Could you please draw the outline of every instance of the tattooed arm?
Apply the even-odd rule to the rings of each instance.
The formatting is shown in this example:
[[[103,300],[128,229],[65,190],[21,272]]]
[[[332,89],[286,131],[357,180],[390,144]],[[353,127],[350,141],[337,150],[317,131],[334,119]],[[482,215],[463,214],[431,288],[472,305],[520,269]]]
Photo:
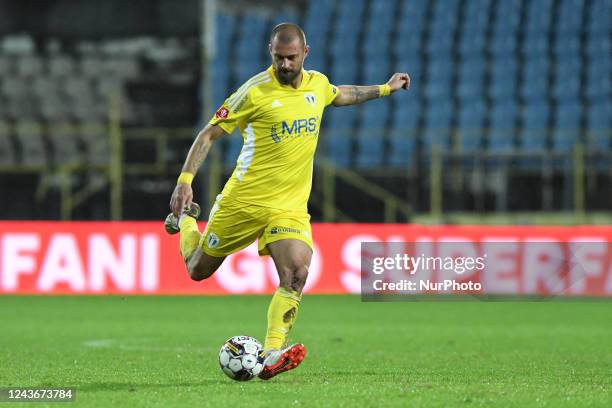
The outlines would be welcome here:
[[[379,85],[366,86],[342,85],[338,87],[338,94],[332,103],[335,106],[344,106],[357,104],[380,97],[380,89]],[[405,73],[395,73],[386,84],[389,85],[390,91],[392,93],[402,88],[407,90],[410,84],[410,77]]]
[[[223,129],[219,125],[208,125],[199,132],[190,149],[182,169],[182,172],[195,175],[206,157],[214,141],[224,133]],[[170,206],[173,213],[179,215],[184,208],[190,206],[193,198],[193,193],[191,185],[187,183],[178,182],[171,197]]]

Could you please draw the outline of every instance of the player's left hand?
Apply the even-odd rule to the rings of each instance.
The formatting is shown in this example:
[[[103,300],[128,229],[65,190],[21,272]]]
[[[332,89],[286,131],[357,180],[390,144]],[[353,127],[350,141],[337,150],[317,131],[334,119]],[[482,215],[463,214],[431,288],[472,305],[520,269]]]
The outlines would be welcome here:
[[[387,82],[390,87],[392,93],[400,89],[408,90],[410,83],[410,76],[406,73],[394,73],[391,77]]]

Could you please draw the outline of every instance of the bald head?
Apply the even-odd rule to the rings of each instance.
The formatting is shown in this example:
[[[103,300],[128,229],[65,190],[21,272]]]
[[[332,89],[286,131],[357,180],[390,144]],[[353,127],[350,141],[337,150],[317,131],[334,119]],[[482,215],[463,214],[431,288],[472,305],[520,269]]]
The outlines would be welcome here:
[[[305,47],[306,43],[305,33],[297,24],[289,23],[281,23],[274,27],[271,33],[270,38],[270,43],[272,43],[276,40],[283,45],[287,45],[298,39],[302,47]]]

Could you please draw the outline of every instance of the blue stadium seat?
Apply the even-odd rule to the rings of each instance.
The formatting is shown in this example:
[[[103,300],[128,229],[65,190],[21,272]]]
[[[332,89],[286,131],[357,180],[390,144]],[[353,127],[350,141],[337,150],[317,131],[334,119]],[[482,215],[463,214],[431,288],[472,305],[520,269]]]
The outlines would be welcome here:
[[[473,33],[461,36],[459,47],[459,53],[462,58],[467,58],[476,55],[483,55],[485,50],[486,44],[486,40],[485,33]]]
[[[364,70],[362,78],[362,82],[368,84],[383,83],[390,77],[391,73],[391,68],[390,63],[388,59],[382,59],[380,60],[367,60],[364,66]]]
[[[526,100],[537,100],[546,98],[548,94],[549,66],[550,62],[548,58],[543,56],[536,57],[526,60],[523,66],[523,78],[520,85],[521,89],[521,96]]]
[[[536,33],[526,37],[523,42],[521,48],[521,53],[525,59],[530,59],[539,56],[545,55],[549,52],[549,48],[550,44],[546,34],[544,33]]]
[[[344,0],[339,2],[338,14],[339,18],[345,18],[349,19],[353,21],[359,21],[364,11],[365,7],[365,0],[354,0],[348,1]]]
[[[332,160],[337,165],[343,167],[347,167],[351,164],[352,150],[352,142],[353,126],[358,113],[356,107],[344,107],[342,108],[332,108],[326,120],[328,120],[324,137],[324,144],[328,159]]]
[[[612,72],[612,56],[603,56],[603,58],[595,59],[591,59],[587,68],[585,95],[587,99],[593,102],[609,97],[612,87],[612,80],[610,77],[610,72]]]
[[[453,111],[453,106],[451,100],[443,99],[429,105],[427,109],[425,124],[422,135],[422,141],[425,153],[430,153],[431,149],[434,145],[443,148],[448,149],[450,144],[450,134]]]
[[[612,41],[608,35],[592,35],[587,38],[587,48],[586,46],[587,53],[588,58],[596,58],[603,55],[612,55]]]
[[[486,33],[490,21],[489,14],[492,2],[491,0],[473,0],[465,3],[463,7],[464,16],[461,20],[461,36],[481,36]]]
[[[506,0],[498,2],[494,8],[494,21],[497,23],[493,26],[494,34],[497,36],[501,35],[502,36],[511,34],[517,32],[520,22],[521,4],[521,0]]]
[[[460,63],[459,70],[457,90],[457,96],[462,100],[468,100],[473,98],[482,96],[484,92],[485,64],[485,60],[480,58],[469,59],[464,60]]]
[[[510,32],[501,32],[497,34],[494,34],[490,41],[489,49],[492,55],[496,58],[504,58],[514,56],[516,52],[518,42],[516,33]]]
[[[558,62],[553,69],[555,80],[553,87],[553,96],[558,101],[578,100],[580,96],[581,59],[576,58]]]
[[[588,146],[593,149],[598,149],[605,152],[609,152],[612,147],[612,100],[610,100],[590,106],[587,112],[587,130],[586,137]]]
[[[384,139],[385,129],[389,111],[388,99],[383,99],[374,101],[362,106],[361,117],[361,123],[357,133],[357,147],[356,164],[360,167],[374,167],[383,165],[384,147]]]
[[[516,103],[508,101],[494,105],[490,113],[489,121],[488,150],[495,152],[506,152],[514,150],[515,145],[514,141],[514,137],[516,130],[516,121],[518,110]]]
[[[437,33],[432,35],[426,45],[426,51],[430,58],[446,57],[450,57],[453,51],[454,38],[453,37],[453,31],[446,33]]]
[[[224,139],[225,143],[223,157],[223,161],[226,166],[230,167],[235,165],[238,158],[240,154],[243,144],[243,139],[239,133],[235,132],[233,134],[225,137]]]
[[[236,19],[234,15],[221,12],[217,14],[216,25],[217,23],[218,36],[222,38],[233,38],[236,25]],[[219,59],[223,61],[227,61],[230,57],[230,53],[231,47],[221,46],[217,46],[216,49],[217,54],[215,59]]]
[[[346,58],[356,58],[357,56],[358,45],[357,38],[353,33],[340,33],[336,32],[331,42],[331,55],[333,55],[336,60],[340,61]]]
[[[579,101],[570,101],[570,102],[562,104],[556,106],[555,113],[555,121],[552,133],[552,142],[553,150],[558,151],[571,151],[579,139],[581,131],[581,126],[582,106]]]
[[[273,27],[281,23],[288,22],[299,24],[300,22],[299,16],[297,14],[290,11],[285,10],[273,16],[271,20],[268,25],[271,27]]]
[[[400,47],[391,47],[391,52],[396,59],[404,59],[409,58],[406,56],[416,56],[416,59],[421,60],[422,58],[420,54],[422,46],[422,43],[420,35],[412,33],[405,34],[398,34],[398,43],[403,45]]]
[[[556,19],[557,29],[557,35],[562,34],[579,34],[582,28],[582,13],[584,6],[584,0],[561,0],[558,9],[558,14]]]
[[[589,36],[598,35],[609,35],[610,21],[612,21],[612,3],[608,0],[592,0],[587,8],[587,12],[589,24],[587,26],[588,34]]]
[[[553,0],[538,0],[536,1],[529,1],[525,3],[526,9],[526,20],[525,31],[529,36],[535,33],[540,34],[550,33],[553,14]]]
[[[405,166],[414,164],[413,158],[417,151],[416,146],[416,141],[421,108],[418,98],[409,96],[401,98],[393,98],[395,103],[391,120],[391,126],[389,134],[389,151],[388,164],[392,166]]]
[[[341,61],[337,59],[335,64],[333,66],[329,78],[332,83],[340,85],[345,84],[353,84],[357,83],[357,71],[358,65],[356,61],[346,60]]]
[[[579,35],[573,35],[564,36],[558,35],[556,39],[553,51],[554,55],[557,60],[566,60],[576,58],[581,58],[582,49],[581,45],[581,41]]]
[[[521,112],[521,126],[518,135],[520,149],[526,152],[543,151],[547,149],[547,134],[549,129],[550,111],[550,107],[546,101],[535,101],[530,104],[524,106]]]
[[[484,131],[484,122],[486,111],[486,105],[484,99],[474,99],[469,102],[462,103],[460,106],[457,129],[458,139],[458,145],[463,152],[470,152],[478,150],[482,148]]]
[[[518,72],[518,61],[513,57],[494,59],[491,69],[491,79],[489,87],[489,96],[494,100],[507,100],[514,99],[516,96]]]
[[[451,97],[452,73],[453,64],[451,59],[437,59],[430,62],[427,67],[428,74],[428,78],[424,88],[424,94],[429,99],[448,99]]]

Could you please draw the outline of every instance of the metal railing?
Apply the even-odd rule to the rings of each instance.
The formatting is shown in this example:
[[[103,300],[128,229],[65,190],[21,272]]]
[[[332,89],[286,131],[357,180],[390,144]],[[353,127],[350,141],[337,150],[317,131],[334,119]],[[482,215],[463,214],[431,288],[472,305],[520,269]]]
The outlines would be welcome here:
[[[84,163],[63,163],[52,167],[40,166],[0,166],[0,173],[37,173],[42,175],[35,197],[42,202],[48,190],[56,187],[60,193],[62,219],[70,220],[75,209],[104,188],[109,187],[111,219],[119,221],[122,217],[125,175],[145,175],[172,178],[180,171],[181,163],[169,160],[167,156],[170,143],[178,139],[189,140],[193,138],[193,129],[187,128],[164,129],[160,128],[136,129],[125,129],[120,126],[118,109],[113,108],[117,104],[111,104],[107,134],[110,147],[110,159],[108,165]],[[570,155],[551,152],[507,152],[497,153],[480,150],[467,153],[454,149],[447,151],[434,145],[427,156],[421,176],[426,176],[429,186],[429,219],[440,220],[444,216],[445,190],[445,179],[448,174],[465,171],[464,166],[455,171],[453,163],[469,159],[471,168],[485,168],[488,161],[497,164],[514,160],[538,159],[541,173],[545,175],[554,164],[556,159],[566,160],[566,174],[572,190],[571,198],[574,221],[579,223],[585,220],[585,184],[593,173],[588,170],[588,164],[594,154],[605,158],[608,163],[612,162],[612,152],[588,152],[580,142],[574,148]],[[320,207],[323,220],[328,222],[353,219],[337,206],[337,186],[339,182],[351,187],[360,195],[366,196],[381,203],[384,209],[383,222],[394,222],[413,219],[416,212],[408,200],[364,177],[363,173],[337,166],[324,152],[315,161],[316,177],[313,195],[315,203]],[[205,177],[198,178],[206,188],[206,202],[212,203],[231,168],[222,163],[219,149],[213,148],[206,162]],[[123,160],[125,142],[147,139],[154,141],[155,154],[148,163],[130,163]],[[84,173],[93,175],[85,185],[75,189],[72,181],[76,175]],[[488,182],[484,176],[481,182]]]

